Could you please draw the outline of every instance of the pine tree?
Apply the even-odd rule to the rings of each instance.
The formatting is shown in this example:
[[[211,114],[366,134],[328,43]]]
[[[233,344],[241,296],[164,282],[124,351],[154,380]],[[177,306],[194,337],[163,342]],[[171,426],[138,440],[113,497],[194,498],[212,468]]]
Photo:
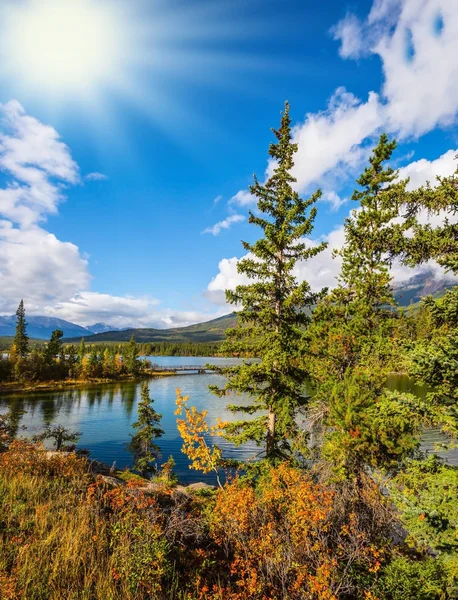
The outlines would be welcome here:
[[[392,290],[390,269],[392,257],[401,248],[405,233],[412,225],[412,219],[396,220],[400,213],[400,206],[405,198],[407,181],[397,181],[399,173],[386,165],[396,146],[396,141],[389,141],[386,134],[382,134],[369,159],[369,164],[357,181],[360,188],[354,191],[352,198],[359,205],[344,222],[345,242],[343,248],[335,252],[342,260],[339,284],[318,306],[314,312],[312,326],[309,331],[307,357],[314,362],[312,370],[314,378],[324,380],[333,375],[339,380],[343,379],[347,371],[362,363],[371,363],[376,368],[379,363],[385,361],[387,353],[391,351],[389,338],[397,316]]]
[[[412,225],[412,219],[406,219],[399,223],[392,222],[399,216],[400,204],[405,197],[406,180],[397,181],[399,173],[386,165],[397,145],[395,140],[389,141],[386,134],[382,134],[369,159],[369,164],[356,182],[362,188],[354,191],[351,199],[360,205],[345,222],[345,244],[342,250],[337,253],[343,258],[340,279],[341,286],[351,291],[351,300],[358,303],[358,314],[360,319],[365,321],[363,328],[367,332],[373,332],[382,318],[391,316],[393,312],[384,308],[395,304],[391,286],[391,276],[389,271],[392,261],[391,257],[398,247],[398,241],[403,239],[403,235]]]
[[[312,324],[307,333],[307,360],[311,366],[311,379],[310,390],[313,395],[309,420],[316,420],[323,438],[321,453],[342,477],[355,477],[359,483],[366,468],[395,469],[405,457],[414,453],[418,447],[421,430],[431,416],[431,412],[410,394],[391,393],[385,388],[391,350],[393,349],[392,336],[397,318],[391,287],[390,258],[401,247],[405,232],[412,224],[411,218],[392,221],[399,216],[400,207],[406,196],[406,181],[397,181],[398,173],[383,164],[391,157],[396,144],[383,133],[369,160],[369,165],[357,181],[360,187],[352,196],[360,205],[345,222],[345,245],[338,253],[342,258],[342,267],[338,285],[318,306],[314,312]]]
[[[421,383],[431,387],[426,397],[438,412],[436,425],[441,427],[447,435],[458,438],[458,416],[455,408],[458,397],[457,385],[458,381],[458,286],[454,286],[440,298],[434,299],[430,296],[422,301],[420,312],[417,316],[417,323],[422,315],[426,318],[426,336],[416,341],[409,354],[410,364],[410,373]],[[436,261],[448,271],[458,276],[458,225],[453,218],[458,211],[458,169],[449,177],[437,177],[436,187],[428,184],[408,193],[405,203],[414,222],[410,235],[404,238],[402,247],[397,253],[405,263],[411,266],[417,266],[432,259]],[[431,223],[423,224],[418,215],[426,210],[431,215],[444,218],[434,227]]]
[[[454,274],[458,274],[458,226],[455,218],[458,211],[458,167],[451,176],[443,177],[438,176],[434,187],[429,183],[408,193],[405,202],[407,209],[407,213],[413,220],[412,234],[403,240],[403,244],[396,254],[400,256],[407,265],[414,266],[425,263],[432,259],[436,260],[443,267]],[[445,216],[441,224],[434,226],[430,223],[424,223],[417,217],[426,210],[430,216]],[[458,155],[454,158],[458,160]]]
[[[134,376],[138,375],[139,369],[139,363],[138,359],[139,355],[138,346],[133,335],[130,340],[124,347],[124,352],[123,356],[126,369],[129,375]]]
[[[80,363],[81,364],[86,354],[86,349],[85,342],[84,338],[82,338],[78,349],[78,359]]]
[[[134,459],[134,466],[140,473],[145,474],[152,471],[155,462],[160,452],[159,447],[152,441],[162,436],[164,432],[159,426],[162,415],[156,412],[152,405],[154,401],[150,398],[148,384],[144,382],[141,389],[141,400],[138,405],[138,420],[132,425],[137,431],[132,437],[129,447],[130,452],[132,452]]]
[[[77,443],[82,434],[82,432],[71,430],[59,424],[52,426],[47,426],[43,432],[33,437],[34,442],[42,441],[53,438],[56,452],[57,451],[65,450],[65,442]]]
[[[63,331],[59,329],[55,329],[52,333],[49,341],[46,347],[44,354],[46,363],[50,365],[54,362],[59,355],[62,347],[61,340],[63,336]]]
[[[29,338],[27,334],[27,323],[25,317],[25,312],[23,300],[21,298],[16,314],[17,319],[16,328],[14,339],[13,343],[15,347],[17,355],[23,358],[27,356],[29,352]]]
[[[259,361],[217,370],[229,378],[225,389],[211,388],[214,393],[222,395],[229,391],[246,393],[254,400],[250,406],[228,406],[231,411],[253,415],[260,411],[267,411],[267,417],[263,415],[250,420],[242,420],[229,424],[226,429],[227,438],[238,444],[250,440],[265,446],[266,456],[270,459],[290,452],[290,440],[296,433],[296,411],[305,401],[303,386],[307,371],[298,361],[298,353],[304,327],[308,324],[310,308],[317,302],[318,294],[312,293],[308,282],[297,283],[293,273],[298,260],[304,261],[316,255],[324,249],[325,243],[310,248],[302,239],[312,232],[317,209],[314,205],[322,193],[318,190],[309,199],[302,199],[292,187],[296,181],[291,172],[294,165],[293,158],[298,146],[292,142],[290,111],[286,102],[279,129],[273,131],[277,141],[269,146],[269,155],[275,162],[273,173],[264,185],[256,179],[250,189],[258,201],[256,214],[250,212],[249,221],[261,229],[263,237],[253,244],[242,242],[244,248],[249,254],[238,262],[237,271],[252,280],[250,284],[237,286],[236,291],[226,291],[227,302],[242,307],[238,314],[238,326],[227,331],[227,340],[222,350],[232,355],[257,357]]]

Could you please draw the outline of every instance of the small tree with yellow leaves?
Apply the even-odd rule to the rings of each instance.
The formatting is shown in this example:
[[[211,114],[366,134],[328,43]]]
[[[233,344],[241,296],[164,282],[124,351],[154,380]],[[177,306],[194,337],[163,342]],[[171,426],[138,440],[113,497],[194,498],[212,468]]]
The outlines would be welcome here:
[[[223,488],[219,476],[219,469],[222,457],[222,451],[216,444],[208,445],[204,435],[208,435],[212,437],[222,435],[226,423],[218,419],[216,425],[210,427],[206,420],[207,410],[198,411],[195,406],[188,407],[189,396],[182,396],[180,388],[177,388],[176,409],[175,414],[179,416],[184,415],[184,419],[177,419],[177,428],[183,440],[182,451],[191,461],[189,468],[202,471],[204,473],[215,472],[216,477],[219,487]]]

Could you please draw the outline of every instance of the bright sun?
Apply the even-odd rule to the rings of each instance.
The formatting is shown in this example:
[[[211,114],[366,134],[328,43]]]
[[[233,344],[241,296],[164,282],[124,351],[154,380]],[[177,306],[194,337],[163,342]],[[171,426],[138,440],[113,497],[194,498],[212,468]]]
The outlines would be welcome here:
[[[121,29],[113,11],[102,2],[93,0],[32,0],[13,12],[15,17],[10,20],[3,39],[10,63],[10,70],[14,70],[16,76],[30,83],[70,91],[81,90],[105,79],[116,69],[118,60],[121,55]]]

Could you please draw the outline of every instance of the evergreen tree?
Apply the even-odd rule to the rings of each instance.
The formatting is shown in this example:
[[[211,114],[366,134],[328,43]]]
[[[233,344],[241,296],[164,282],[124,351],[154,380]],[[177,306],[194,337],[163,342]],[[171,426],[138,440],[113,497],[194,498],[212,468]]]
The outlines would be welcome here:
[[[52,333],[49,341],[44,352],[45,360],[48,365],[52,364],[60,354],[62,345],[61,340],[63,336],[63,331],[59,329],[55,329]]]
[[[77,372],[78,356],[76,347],[72,344],[65,347],[66,362],[68,370],[68,377],[73,378],[76,376]]]
[[[134,468],[144,475],[152,470],[155,462],[160,452],[159,448],[153,441],[162,436],[165,432],[159,426],[162,415],[156,412],[152,405],[154,401],[150,398],[148,384],[144,382],[141,389],[141,400],[138,405],[138,420],[132,425],[136,430],[129,445],[129,449],[134,458]]]
[[[115,356],[113,352],[114,349],[106,347],[103,353],[103,361],[102,368],[104,377],[112,377],[114,373],[114,362]]]
[[[85,342],[84,338],[82,338],[78,349],[78,358],[80,365],[82,364],[83,360],[86,355],[86,349]]]
[[[412,219],[396,220],[400,213],[400,206],[406,194],[405,189],[407,181],[397,181],[398,172],[386,165],[396,146],[396,141],[389,141],[386,134],[382,134],[369,160],[369,164],[357,181],[360,187],[354,191],[352,198],[359,205],[344,222],[345,242],[343,248],[335,252],[342,260],[339,284],[318,306],[314,312],[312,326],[309,331],[309,341],[306,351],[306,361],[312,356],[314,377],[320,380],[328,379],[331,374],[340,381],[344,378],[348,369],[352,369],[359,364],[372,364],[375,369],[387,360],[387,355],[392,351],[390,336],[398,315],[394,308],[395,302],[392,291],[390,270],[392,255],[399,251],[405,233],[412,225]]]
[[[420,328],[422,315],[425,332],[412,347],[409,354],[410,364],[410,373],[421,383],[431,388],[427,394],[427,398],[436,411],[437,425],[454,438],[458,438],[458,415],[456,409],[458,377],[458,286],[454,286],[441,298],[434,299],[430,296],[422,301],[417,321]],[[429,183],[409,193],[405,202],[414,221],[412,229],[413,235],[405,236],[402,247],[397,253],[407,265],[416,266],[432,259],[436,261],[448,271],[458,276],[458,224],[449,218],[455,216],[458,210],[458,169],[449,177],[437,177],[436,187],[432,187]],[[418,215],[426,210],[431,215],[444,218],[437,225],[423,224]]]
[[[27,356],[29,352],[29,338],[27,334],[27,323],[25,317],[25,312],[23,300],[21,298],[16,314],[17,319],[16,328],[14,339],[13,343],[15,347],[17,355],[23,358]]]
[[[123,356],[126,369],[129,375],[134,376],[138,375],[139,369],[139,364],[138,357],[139,355],[138,346],[133,335],[130,340],[124,347],[124,352]]]
[[[419,445],[422,426],[431,422],[431,411],[412,395],[389,392],[385,386],[393,349],[392,336],[398,318],[390,284],[390,257],[401,248],[405,233],[412,225],[412,219],[396,220],[405,195],[406,181],[396,181],[398,174],[385,164],[395,148],[395,142],[390,142],[384,133],[369,160],[369,165],[357,181],[360,187],[352,196],[360,205],[345,222],[345,245],[338,253],[342,258],[342,267],[338,286],[320,303],[314,312],[312,324],[307,333],[306,358],[311,367],[311,389],[313,400],[309,420],[317,422],[319,431],[323,436],[321,454],[343,478],[354,477],[360,482],[365,469],[395,470],[404,458],[414,454]]]
[[[316,255],[324,249],[325,243],[310,248],[302,239],[312,232],[317,209],[314,205],[321,194],[319,190],[307,199],[302,199],[293,187],[296,180],[292,174],[294,156],[298,145],[292,142],[289,106],[286,102],[279,130],[273,130],[277,141],[269,147],[269,154],[275,162],[273,173],[264,185],[255,179],[250,191],[257,199],[258,214],[250,213],[249,222],[262,229],[263,237],[253,244],[243,242],[243,247],[250,254],[238,262],[237,271],[252,280],[250,284],[237,286],[236,291],[226,291],[227,302],[242,307],[238,314],[238,326],[227,331],[227,341],[221,349],[231,355],[258,357],[259,361],[217,370],[229,378],[225,389],[211,388],[214,393],[222,395],[229,391],[247,393],[254,400],[250,406],[229,406],[230,411],[251,414],[267,411],[267,417],[263,415],[251,420],[242,420],[229,424],[226,429],[227,438],[238,444],[251,439],[264,446],[269,459],[290,452],[289,440],[296,434],[296,409],[306,401],[303,386],[308,370],[298,362],[298,353],[304,327],[308,324],[310,308],[317,302],[318,295],[311,292],[309,284],[305,282],[298,284],[293,273],[298,260],[304,261]]]
[[[88,373],[90,377],[98,377],[101,373],[100,374],[101,369],[100,360],[95,346],[92,346],[89,354],[88,367]]]
[[[416,190],[410,191],[404,200],[407,209],[407,213],[413,222],[412,229],[409,236],[404,237],[402,247],[397,248],[396,254],[400,256],[407,265],[414,266],[425,263],[432,259],[436,261],[448,271],[458,275],[458,226],[455,220],[458,209],[458,166],[456,170],[451,176],[443,177],[436,177],[436,185],[432,186],[429,182]],[[426,211],[431,216],[444,216],[443,221],[439,225],[425,224],[418,216]]]

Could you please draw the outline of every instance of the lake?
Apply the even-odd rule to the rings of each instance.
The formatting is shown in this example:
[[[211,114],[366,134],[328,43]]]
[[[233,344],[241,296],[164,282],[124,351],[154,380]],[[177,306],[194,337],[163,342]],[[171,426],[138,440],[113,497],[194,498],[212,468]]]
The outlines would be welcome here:
[[[9,409],[13,412],[23,410],[27,411],[20,421],[27,428],[22,434],[31,436],[41,431],[45,426],[59,423],[66,427],[82,432],[78,446],[89,450],[93,458],[110,465],[116,462],[116,467],[121,469],[132,465],[132,458],[126,447],[132,430],[132,425],[136,420],[142,382],[125,381],[113,383],[95,384],[71,389],[20,394],[16,393],[0,396],[0,414]],[[159,441],[164,462],[171,454],[176,462],[175,472],[184,484],[199,481],[216,482],[213,474],[206,475],[189,469],[187,457],[181,453],[182,441],[176,428],[175,404],[176,388],[180,387],[183,395],[190,395],[189,404],[208,411],[207,419],[210,425],[215,424],[218,417],[224,420],[234,420],[238,418],[224,408],[229,403],[246,404],[250,401],[244,396],[219,398],[209,393],[208,386],[212,384],[224,385],[224,378],[215,374],[208,373],[200,375],[189,374],[149,379],[150,396],[155,400],[154,407],[162,416],[161,425],[165,433]],[[152,363],[164,366],[219,364],[223,365],[234,364],[234,359],[198,357],[154,357],[148,357]],[[226,458],[247,459],[256,455],[261,450],[252,444],[237,448],[222,439],[217,439]],[[415,386],[405,377],[396,376],[390,379],[390,388],[422,394],[425,390]],[[436,431],[427,431],[424,440],[424,448],[432,450],[435,442],[441,441]],[[458,451],[452,451],[447,455],[451,463],[458,464]]]

